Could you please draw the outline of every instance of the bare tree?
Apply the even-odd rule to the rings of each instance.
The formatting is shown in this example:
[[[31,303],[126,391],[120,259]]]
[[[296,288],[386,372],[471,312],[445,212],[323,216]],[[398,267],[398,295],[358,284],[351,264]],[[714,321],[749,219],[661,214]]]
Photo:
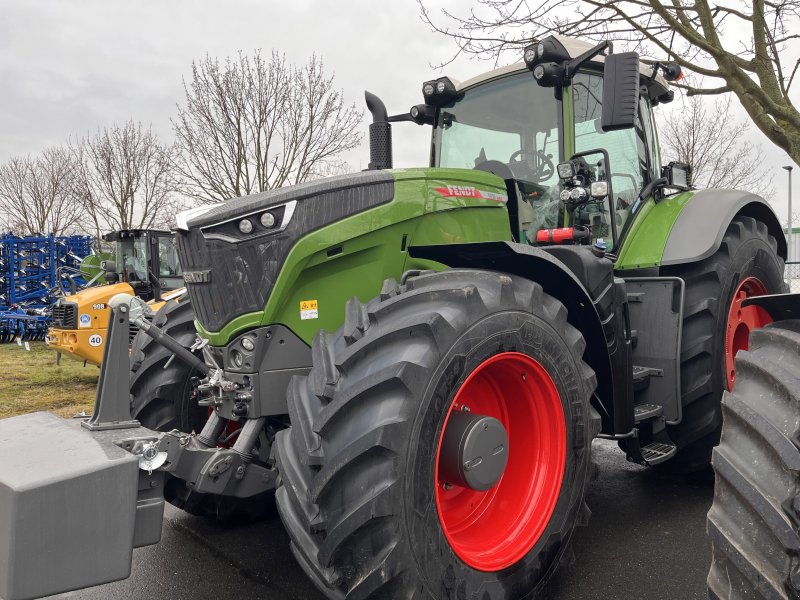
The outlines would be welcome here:
[[[444,24],[435,22],[422,0],[418,0],[425,20],[437,31],[452,37],[458,45],[458,52],[497,58],[506,48],[519,48],[554,32],[590,40],[611,39],[626,42],[646,59],[674,60],[695,77],[689,77],[679,85],[690,95],[715,95],[731,92],[735,94],[754,123],[770,140],[800,165],[800,113],[789,95],[800,65],[799,47],[800,3],[796,0],[742,0],[724,5],[703,0],[673,0],[665,4],[660,0],[545,0],[534,4],[524,0],[478,0],[466,16],[443,11]]]
[[[105,128],[85,137],[72,146],[78,165],[79,174],[75,190],[84,211],[87,228],[91,227],[97,236],[108,230],[152,227],[162,225],[173,215],[175,211],[177,182],[174,171],[175,148],[161,143],[150,127],[146,129],[141,124],[128,121],[124,125]]]
[[[356,131],[363,113],[353,105],[345,106],[341,92],[333,88],[333,77],[325,75],[323,61],[314,55],[304,67],[289,66],[283,56],[273,51],[268,62],[257,52],[251,57],[240,53],[237,58],[220,61],[209,57],[193,62],[191,81],[184,81],[185,105],[179,107],[173,126],[180,152],[177,163],[180,173],[187,183],[187,192],[203,202],[214,202],[304,181],[337,168],[340,154],[357,146],[361,137]]]
[[[747,190],[757,193],[768,199],[774,196],[773,177],[765,161],[765,154],[760,145],[750,143],[750,123],[744,119],[737,119],[730,113],[731,97],[716,98],[712,104],[700,97],[684,99],[682,106],[673,108],[661,121],[659,137],[665,162],[671,159],[691,164],[693,171],[692,181],[700,188],[727,188]]]
[[[8,226],[20,234],[52,233],[60,235],[73,229],[77,223],[80,215],[79,205],[74,194],[74,184],[77,171],[76,164],[68,149],[59,147],[46,148],[37,156],[14,157],[0,167],[0,210]]]

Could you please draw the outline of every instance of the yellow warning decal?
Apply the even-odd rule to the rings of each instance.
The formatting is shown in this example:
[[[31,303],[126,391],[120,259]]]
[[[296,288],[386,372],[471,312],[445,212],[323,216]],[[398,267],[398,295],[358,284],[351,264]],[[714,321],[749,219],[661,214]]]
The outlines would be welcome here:
[[[318,319],[318,303],[316,299],[312,300],[306,300],[300,301],[300,316],[301,320],[314,319]]]

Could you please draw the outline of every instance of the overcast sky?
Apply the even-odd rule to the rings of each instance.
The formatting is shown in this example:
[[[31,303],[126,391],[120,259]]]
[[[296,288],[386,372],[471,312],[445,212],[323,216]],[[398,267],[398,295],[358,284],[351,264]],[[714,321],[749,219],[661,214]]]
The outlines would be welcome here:
[[[383,97],[391,114],[421,102],[421,82],[440,75],[431,66],[451,57],[454,47],[451,41],[431,32],[420,19],[415,0],[320,0],[262,1],[252,0],[144,0],[132,3],[113,0],[0,0],[0,162],[13,155],[32,153],[97,128],[132,118],[152,126],[166,140],[172,140],[170,118],[182,96],[181,78],[188,75],[192,59],[208,54],[223,57],[257,49],[283,51],[291,62],[304,63],[313,51],[324,58],[327,69],[348,100],[362,106],[365,88]],[[429,129],[406,123],[393,126],[396,166],[424,165],[427,161]],[[753,127],[752,142],[764,144],[774,175],[777,194],[772,203],[783,219],[786,213],[786,172],[779,167],[791,164],[785,153],[775,148]],[[463,80],[492,67],[488,63],[459,59],[443,73]],[[368,163],[366,133],[369,120],[366,115],[362,128],[365,134],[361,148],[344,157],[358,170]],[[435,6],[453,5],[462,13],[467,3],[454,0],[436,0]],[[800,209],[800,202],[795,195],[795,213]],[[800,188],[797,168],[795,190]]]

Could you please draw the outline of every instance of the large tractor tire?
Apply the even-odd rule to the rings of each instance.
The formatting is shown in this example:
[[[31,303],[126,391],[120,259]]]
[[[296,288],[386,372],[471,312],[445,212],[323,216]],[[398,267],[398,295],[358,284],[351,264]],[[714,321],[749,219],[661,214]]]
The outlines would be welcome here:
[[[713,463],[716,474],[714,501],[708,516],[708,530],[713,546],[713,559],[708,579],[709,595],[713,600],[766,599],[797,600],[800,596],[800,401],[800,319],[772,324],[751,334],[749,351],[740,353],[736,360],[736,386],[723,400],[724,423],[720,445],[714,450]]]
[[[684,278],[685,288],[681,356],[682,422],[667,429],[678,450],[676,456],[658,467],[672,472],[691,473],[709,468],[713,447],[719,442],[722,423],[721,402],[723,391],[731,388],[735,379],[734,356],[739,350],[746,349],[749,332],[770,322],[767,312],[755,307],[742,308],[741,303],[746,297],[785,292],[786,285],[783,279],[784,263],[777,253],[777,241],[768,233],[766,224],[749,217],[737,217],[729,225],[718,250],[704,261],[664,269],[663,274]]]
[[[600,429],[600,417],[588,403],[597,380],[582,358],[586,341],[568,322],[565,307],[530,280],[487,271],[451,270],[417,277],[402,286],[388,279],[379,298],[365,305],[353,299],[347,304],[345,324],[335,335],[320,331],[313,343],[314,366],[307,378],[294,378],[288,396],[292,427],[277,434],[278,464],[282,482],[275,496],[296,558],[318,587],[331,598],[454,598],[509,599],[541,597],[546,582],[561,561],[576,524],[589,518],[584,496],[590,465],[591,442]]]
[[[174,358],[171,352],[141,330],[132,340],[130,365],[131,379],[130,383],[132,415],[146,427],[160,431],[169,431],[175,429],[185,432],[200,432],[208,417],[208,409],[197,405],[192,400],[191,377],[199,374],[181,360]],[[194,321],[194,315],[189,298],[184,296],[180,302],[168,301],[156,314],[152,322],[186,348],[192,347],[197,337]]]
[[[201,431],[208,418],[208,408],[197,405],[192,396],[191,378],[201,374],[180,360],[174,357],[171,352],[141,330],[136,335],[131,346],[131,410],[133,418],[138,419],[145,427],[164,432],[175,429],[188,433]],[[265,494],[246,499],[204,494],[193,491],[180,479],[169,477],[165,483],[164,494],[166,500],[187,512],[222,523],[259,518],[271,508]],[[156,314],[153,323],[188,349],[194,344],[197,335],[194,320],[194,315],[189,298],[185,297],[179,302],[169,301]]]

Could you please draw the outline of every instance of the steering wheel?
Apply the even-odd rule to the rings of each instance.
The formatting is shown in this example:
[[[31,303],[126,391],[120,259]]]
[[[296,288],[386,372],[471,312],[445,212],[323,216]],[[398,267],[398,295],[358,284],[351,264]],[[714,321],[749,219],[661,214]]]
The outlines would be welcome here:
[[[536,165],[532,170],[524,160],[515,160],[528,152],[521,150],[514,151],[509,159],[509,166],[513,171],[523,167],[527,172],[527,178],[537,183],[549,180],[555,172],[555,167],[550,155],[545,154],[542,149],[535,151],[533,163]]]

